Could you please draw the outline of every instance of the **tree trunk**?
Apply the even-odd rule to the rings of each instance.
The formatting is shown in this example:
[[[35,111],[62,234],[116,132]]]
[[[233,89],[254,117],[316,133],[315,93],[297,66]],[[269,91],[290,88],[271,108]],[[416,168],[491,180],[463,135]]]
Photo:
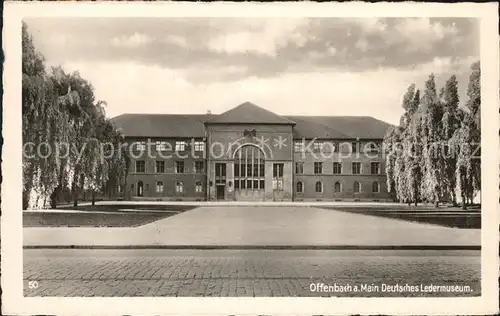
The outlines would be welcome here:
[[[22,199],[22,208],[23,210],[27,210],[29,206],[29,196],[31,189],[27,190],[23,190]]]
[[[73,206],[76,207],[78,206],[78,195],[79,183],[79,179],[78,175],[79,173],[79,169],[77,166],[75,169],[75,172],[73,176],[72,189],[73,202]]]
[[[92,206],[95,206],[95,192],[96,191],[92,190]]]
[[[415,199],[414,205],[416,208],[418,204],[418,200],[416,199]]]
[[[52,193],[50,197],[50,205],[51,209],[55,209],[57,208],[57,204],[58,190],[59,187],[56,187]]]

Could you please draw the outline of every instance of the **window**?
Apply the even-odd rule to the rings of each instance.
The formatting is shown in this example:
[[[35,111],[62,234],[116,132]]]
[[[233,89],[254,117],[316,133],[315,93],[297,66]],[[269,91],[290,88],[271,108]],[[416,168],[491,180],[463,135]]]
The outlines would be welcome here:
[[[135,142],[135,150],[138,151],[142,151],[146,150],[146,141],[138,141],[140,142]]]
[[[380,174],[380,163],[378,162],[371,162],[371,173],[372,175],[379,174]]]
[[[340,182],[335,182],[334,185],[334,192],[338,193],[341,192],[341,186]]]
[[[361,163],[359,162],[353,162],[352,165],[352,174],[361,174]]]
[[[314,162],[314,173],[317,174],[322,174],[323,166],[322,162]]]
[[[304,164],[303,162],[296,162],[295,165],[295,173],[298,174],[303,174]]]
[[[159,151],[163,151],[167,150],[167,142],[165,141],[156,141],[156,150]]]
[[[373,182],[372,187],[372,192],[375,193],[379,193],[380,191],[380,187],[378,182]]]
[[[335,142],[332,142],[333,150],[333,152],[338,152],[339,150],[339,144]]]
[[[200,193],[203,192],[202,182],[200,181],[196,181],[195,186],[195,191],[196,193]]]
[[[133,183],[131,185],[131,189],[134,190],[134,186],[135,187]]]
[[[184,173],[185,169],[184,171],[184,161],[176,161],[175,164],[175,169],[176,173]]]
[[[158,193],[162,193],[164,190],[163,183],[162,181],[158,181],[156,184],[156,192]]]
[[[321,141],[316,141],[318,142],[314,142],[313,147],[314,151],[318,151],[318,152],[322,150],[324,143]]]
[[[342,172],[342,164],[339,162],[334,162],[333,165],[333,174],[341,174]]]
[[[204,171],[204,161],[195,161],[195,166],[194,164],[195,169],[195,173],[203,173]]]
[[[247,189],[260,190],[264,189],[265,165],[264,154],[259,148],[251,145],[245,145],[237,150],[235,153],[234,164],[234,177],[235,189],[242,190]],[[225,176],[225,170],[224,172],[224,178]]]
[[[357,153],[358,151],[358,144],[357,142],[353,142],[352,141],[351,146],[352,153]]]
[[[283,177],[283,173],[284,165],[283,163],[274,163],[273,166],[273,177],[276,178],[281,178]]]
[[[195,141],[194,144],[194,150],[198,152],[203,152],[205,148],[205,143],[202,141]]]
[[[121,185],[117,185],[117,191],[116,189],[117,193],[122,193],[122,189]]]
[[[323,191],[323,186],[321,182],[319,180],[317,183],[316,181],[315,188],[315,192],[318,193],[322,193]]]
[[[294,142],[294,152],[304,152],[304,142],[302,141],[298,141]]]
[[[303,193],[303,183],[301,182],[297,182],[296,187],[296,192],[299,193]]]
[[[253,169],[252,168],[252,164],[250,163],[246,165],[247,168],[246,173],[247,177],[252,177],[252,173]]]
[[[156,173],[164,173],[165,171],[165,161],[156,161]]]
[[[379,151],[379,147],[376,143],[372,142],[370,142],[369,145],[369,151],[373,153],[375,153]]]
[[[361,191],[361,187],[360,183],[356,181],[355,183],[354,181],[353,188],[354,193],[360,193]]]
[[[175,150],[176,152],[181,151],[185,151],[186,146],[186,142],[184,141],[176,141],[175,144]]]
[[[241,168],[239,163],[236,163],[232,166],[234,166],[234,175],[235,177],[239,177],[240,176],[240,172]]]
[[[138,173],[144,173],[145,171],[145,161],[143,160],[137,160],[135,166],[135,171]]]
[[[226,164],[224,163],[216,163],[215,166],[215,181],[216,185],[218,183],[225,184],[226,180]]]
[[[253,166],[253,173],[254,177],[258,177],[259,173],[259,164],[257,163],[256,162]]]
[[[183,193],[184,189],[183,191],[183,182],[179,181],[177,181],[176,184],[176,192],[179,193]]]

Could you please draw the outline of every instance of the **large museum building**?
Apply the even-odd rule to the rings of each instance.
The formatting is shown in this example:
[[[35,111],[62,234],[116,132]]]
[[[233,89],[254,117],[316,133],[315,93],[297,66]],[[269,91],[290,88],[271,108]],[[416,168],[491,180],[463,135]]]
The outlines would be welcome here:
[[[378,201],[392,199],[387,189],[382,150],[382,140],[390,124],[370,117],[362,116],[281,116],[251,103],[246,102],[221,114],[185,115],[155,114],[123,114],[113,119],[115,125],[124,134],[131,158],[126,184],[120,187],[119,191],[125,199],[180,200],[277,201],[336,201],[361,200]]]

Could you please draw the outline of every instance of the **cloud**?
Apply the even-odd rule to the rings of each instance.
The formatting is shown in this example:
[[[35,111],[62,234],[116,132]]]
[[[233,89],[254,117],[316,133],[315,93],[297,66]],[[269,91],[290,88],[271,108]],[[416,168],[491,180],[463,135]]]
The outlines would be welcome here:
[[[454,25],[445,26],[438,21],[431,22],[430,18],[409,18],[400,20],[396,25],[395,28],[394,36],[390,37],[386,37],[387,43],[403,43],[407,44],[406,51],[417,51],[421,50],[430,51],[436,43],[446,38],[452,38],[457,35],[458,31]]]
[[[208,48],[216,52],[229,54],[240,53],[245,54],[249,52],[265,55],[272,57],[276,57],[280,48],[291,42],[300,47],[307,43],[307,38],[299,32],[299,29],[307,26],[308,20],[296,18],[295,19],[287,18],[282,19],[251,19],[244,23],[239,24],[239,30],[218,35],[212,38],[208,42]],[[259,20],[259,23],[253,20]]]
[[[134,48],[149,44],[152,42],[152,39],[148,36],[144,34],[136,33],[132,34],[134,35],[128,36],[121,36],[113,37],[111,40],[112,45],[119,47],[128,48]]]
[[[67,71],[78,70],[82,76],[92,82],[98,99],[106,100],[108,104],[106,111],[109,116],[114,116],[124,113],[204,113],[209,109],[214,113],[220,113],[247,100],[268,108],[280,114],[309,115],[366,115],[375,117],[391,123],[397,123],[402,112],[401,102],[407,87],[414,82],[421,90],[431,71],[435,73],[438,87],[442,87],[451,74],[457,74],[462,104],[466,99],[465,95],[470,65],[474,60],[460,60],[437,59],[413,69],[382,69],[359,72],[348,72],[332,69],[313,72],[288,72],[275,77],[245,76],[247,69],[237,66],[220,69],[209,67],[191,67],[173,70],[151,65],[144,65],[121,61],[91,63],[87,62],[63,64]],[[227,81],[213,80],[214,76],[227,76],[233,79]]]
[[[40,18],[27,20],[28,30],[34,35],[36,47],[53,63],[93,63],[120,62],[164,69],[168,71],[183,71],[187,79],[197,84],[238,80],[242,78],[273,78],[292,73],[303,74],[318,72],[361,72],[387,70],[412,70],[439,60],[451,60],[450,68],[458,60],[465,60],[479,57],[479,26],[477,20],[464,18],[388,18],[384,19],[366,18],[186,18],[79,18],[73,19]],[[199,69],[198,74],[189,69]]]
[[[165,42],[169,44],[178,45],[176,46],[187,48],[190,46],[187,39],[184,37],[176,35],[167,35],[164,39]]]

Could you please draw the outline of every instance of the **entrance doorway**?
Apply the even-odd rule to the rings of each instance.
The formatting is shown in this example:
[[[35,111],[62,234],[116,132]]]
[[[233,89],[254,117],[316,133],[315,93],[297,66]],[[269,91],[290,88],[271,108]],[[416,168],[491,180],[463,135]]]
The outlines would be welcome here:
[[[216,199],[219,200],[224,200],[225,198],[226,175],[226,163],[216,163],[215,166],[215,173],[216,195]]]
[[[217,185],[216,188],[216,196],[217,200],[224,200],[225,196],[225,185]]]
[[[142,197],[143,195],[143,186],[144,186],[142,181],[139,181],[137,185],[137,196]]]

